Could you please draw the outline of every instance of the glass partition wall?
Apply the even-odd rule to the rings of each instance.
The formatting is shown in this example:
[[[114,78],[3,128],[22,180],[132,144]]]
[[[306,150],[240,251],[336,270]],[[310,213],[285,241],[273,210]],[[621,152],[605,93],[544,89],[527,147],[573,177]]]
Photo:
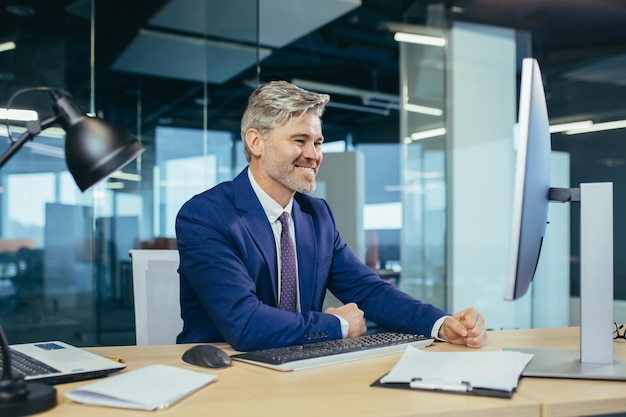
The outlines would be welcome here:
[[[11,343],[49,338],[84,343],[95,343],[97,296],[99,264],[96,248],[99,244],[94,227],[100,193],[106,192],[106,184],[82,195],[71,176],[64,161],[64,133],[58,126],[45,130],[16,154],[0,171],[0,254],[1,260],[0,293],[0,321]],[[91,6],[76,8],[70,5],[65,9],[46,3],[37,7],[22,3],[8,4],[4,1],[2,13],[2,51],[0,55],[0,85],[1,107],[5,107],[9,96],[23,89],[45,86],[69,90],[85,112],[93,112],[92,97],[91,42],[93,38]],[[46,119],[52,115],[52,100],[47,92],[29,91],[15,97],[11,109],[35,109],[37,113],[33,118]],[[10,129],[2,128],[0,135],[7,147],[10,136],[16,138],[25,128],[24,119],[10,113],[2,117]]]
[[[426,25],[412,23],[414,14],[421,15],[418,6],[408,11],[399,44],[400,50],[400,74],[402,98],[400,143],[402,150],[402,190],[403,222],[401,246],[403,272],[400,287],[406,292],[423,301],[447,308],[446,287],[447,182],[446,163],[447,129],[446,118],[446,18],[443,4],[427,7],[426,14]]]
[[[471,306],[479,307],[493,328],[520,328],[568,325],[569,298],[568,294],[569,260],[561,254],[568,253],[569,227],[560,227],[546,239],[532,296],[513,302],[504,301],[504,287],[507,278],[515,165],[515,128],[517,112],[519,65],[522,57],[531,56],[527,33],[511,29],[453,20],[440,3],[426,7],[426,25],[411,24],[411,9],[408,14],[400,44],[402,106],[401,123],[403,211],[401,288],[415,297],[453,311],[460,311]],[[563,179],[567,186],[567,166],[555,158],[554,178]],[[569,220],[568,213],[558,212],[566,225]],[[552,230],[562,223],[555,217]]]
[[[131,261],[128,252],[132,248],[153,249],[175,249],[175,217],[182,204],[194,195],[223,181],[232,179],[245,163],[239,137],[236,112],[228,115],[213,108],[223,106],[244,106],[243,97],[220,96],[215,87],[236,76],[244,77],[250,84],[250,91],[258,82],[258,69],[261,61],[270,52],[258,46],[258,2],[145,1],[135,21],[129,21],[128,36],[118,45],[111,44],[109,33],[120,28],[98,17],[116,16],[120,3],[95,1],[95,61],[104,60],[109,71],[95,72],[95,105],[110,117],[126,118],[128,126],[132,126],[146,149],[137,161],[136,170],[114,181],[124,184],[112,190],[107,188],[99,190],[95,228],[102,251],[96,253],[98,273],[97,343],[134,343]],[[108,334],[115,340],[107,340]]]
[[[513,180],[515,167],[519,77],[522,58],[532,56],[538,59],[542,69],[553,133],[552,187],[577,187],[584,179],[614,182],[616,197],[623,194],[620,182],[621,157],[616,161],[600,148],[616,146],[620,130],[567,130],[558,127],[562,122],[587,121],[591,114],[599,120],[618,117],[611,106],[604,114],[602,101],[612,102],[620,87],[606,87],[591,75],[616,57],[592,58],[576,50],[564,68],[550,61],[545,39],[523,27],[507,27],[496,21],[485,23],[466,21],[463,8],[428,2],[416,2],[405,14],[404,25],[395,25],[396,37],[400,42],[400,88],[401,96],[400,129],[403,219],[401,237],[402,273],[399,286],[413,296],[455,312],[474,305],[487,317],[489,326],[498,329],[566,326],[578,323],[579,217],[577,204],[550,206],[549,221],[533,286],[526,297],[515,302],[503,301],[503,290],[508,272]],[[621,261],[616,258],[614,315],[618,321],[626,318]],[[593,104],[571,98],[580,95],[590,98]],[[616,233],[615,250],[619,253],[621,234]],[[591,133],[602,142],[593,142],[593,136],[577,137]],[[589,153],[586,157],[580,152],[584,147]],[[620,216],[616,216],[616,232]]]
[[[133,344],[135,340],[131,265],[128,250],[135,248],[175,248],[174,218],[182,203],[195,194],[235,175],[245,164],[237,124],[247,97],[220,96],[211,89],[237,75],[249,81],[248,91],[258,84],[258,64],[270,51],[258,47],[258,5],[254,2],[231,2],[224,6],[216,2],[158,1],[137,1],[131,7],[120,1],[89,1],[7,6],[5,11],[15,49],[0,53],[3,99],[21,88],[48,85],[68,91],[86,111],[120,125],[138,137],[146,149],[139,158],[87,192],[81,193],[73,182],[64,161],[63,132],[58,128],[45,130],[0,171],[1,243],[0,321],[11,343],[57,338],[78,345]],[[15,100],[12,107],[40,109],[40,118],[50,114],[51,103],[44,93],[34,92]],[[11,121],[11,133],[14,138],[24,130],[24,122]],[[226,20],[238,22],[236,33],[225,33]],[[230,118],[226,111],[210,111],[210,104],[234,109]],[[218,26],[211,17],[221,19]]]
[[[237,175],[245,165],[238,125],[247,99],[255,87],[270,80],[285,79],[306,88],[332,95],[324,119],[325,157],[316,194],[331,202],[340,232],[358,256],[386,280],[418,298],[452,311],[474,305],[484,312],[492,328],[541,326],[541,316],[561,319],[576,292],[577,250],[576,207],[572,213],[570,243],[568,208],[557,234],[566,241],[550,242],[553,263],[540,268],[539,274],[559,275],[558,288],[537,289],[521,303],[505,304],[502,297],[508,241],[509,197],[513,168],[518,72],[522,56],[534,55],[530,45],[545,45],[516,28],[499,25],[498,15],[484,24],[469,18],[471,5],[464,11],[443,2],[419,0],[399,4],[382,0],[291,0],[287,2],[178,0],[67,0],[6,3],[0,11],[0,108],[17,90],[43,85],[61,88],[71,93],[84,110],[120,125],[141,139],[146,151],[135,161],[89,191],[81,194],[66,169],[61,129],[46,129],[0,170],[0,321],[11,343],[57,338],[78,345],[134,344],[135,339],[130,248],[175,248],[174,218],[182,203],[195,194]],[[585,178],[615,181],[617,202],[624,165],[618,130],[570,137],[561,132],[553,135],[560,187]],[[592,59],[588,56],[545,71],[551,115],[564,122],[594,111],[590,97],[602,93],[619,113],[622,85],[599,88],[572,68],[586,69]],[[35,109],[42,118],[51,114],[50,103],[45,93],[31,92],[15,99],[13,108]],[[396,32],[425,35],[435,42],[427,45],[394,38]],[[544,312],[532,300],[549,299],[560,311]],[[9,119],[12,138],[24,130],[25,121]],[[618,298],[625,299],[622,280],[616,278]],[[538,56],[540,64],[549,62],[545,51]],[[616,277],[623,273],[616,255]],[[569,101],[572,94],[585,100]],[[8,142],[4,128],[0,134]]]

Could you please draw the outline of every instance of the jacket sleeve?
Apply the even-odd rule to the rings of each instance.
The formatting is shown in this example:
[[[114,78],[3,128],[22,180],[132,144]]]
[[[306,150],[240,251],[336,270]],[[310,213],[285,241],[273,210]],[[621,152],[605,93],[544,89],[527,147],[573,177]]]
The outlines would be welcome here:
[[[333,238],[333,259],[329,282],[329,289],[340,300],[345,303],[354,302],[363,310],[366,318],[391,331],[414,333],[430,336],[434,325],[437,320],[448,313],[430,304],[422,302],[410,296],[393,285],[384,281],[369,267],[360,260],[341,239],[336,229]],[[330,207],[325,206],[331,216]]]

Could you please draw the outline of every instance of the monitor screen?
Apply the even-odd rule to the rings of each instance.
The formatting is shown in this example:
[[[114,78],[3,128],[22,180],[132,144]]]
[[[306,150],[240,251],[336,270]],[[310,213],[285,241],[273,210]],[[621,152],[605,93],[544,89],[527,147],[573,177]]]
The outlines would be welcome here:
[[[512,230],[509,265],[504,298],[508,300],[515,300],[526,294],[532,281],[538,262],[547,221],[551,168],[551,147],[548,115],[541,73],[537,61],[532,58],[525,58],[522,64],[519,103],[517,160],[514,185],[512,217]]]

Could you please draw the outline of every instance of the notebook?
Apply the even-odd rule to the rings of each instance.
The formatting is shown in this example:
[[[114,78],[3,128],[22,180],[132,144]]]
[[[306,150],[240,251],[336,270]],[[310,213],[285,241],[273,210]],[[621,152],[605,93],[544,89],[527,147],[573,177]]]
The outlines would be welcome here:
[[[77,402],[94,405],[145,410],[155,410],[167,408],[177,403],[207,385],[217,377],[217,375],[160,364],[154,364],[97,381],[66,392],[65,397]]]
[[[34,343],[16,344],[10,346],[12,367],[14,371],[14,376],[23,375],[26,381],[34,381],[49,384],[56,384],[96,378],[124,369],[126,365],[117,361],[100,356],[60,341],[47,341]],[[16,371],[17,364],[23,360],[34,360],[36,364],[46,366],[34,366],[36,374],[27,375]],[[0,356],[0,369],[2,366],[2,361]],[[47,370],[41,369],[46,367],[52,368]]]

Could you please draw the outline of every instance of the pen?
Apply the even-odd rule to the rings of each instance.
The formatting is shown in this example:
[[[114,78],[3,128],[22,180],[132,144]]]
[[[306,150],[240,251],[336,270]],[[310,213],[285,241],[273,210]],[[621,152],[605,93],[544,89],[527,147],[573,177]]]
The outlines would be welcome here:
[[[121,363],[125,363],[125,360],[121,358],[109,357],[107,357],[107,359],[115,361]]]

